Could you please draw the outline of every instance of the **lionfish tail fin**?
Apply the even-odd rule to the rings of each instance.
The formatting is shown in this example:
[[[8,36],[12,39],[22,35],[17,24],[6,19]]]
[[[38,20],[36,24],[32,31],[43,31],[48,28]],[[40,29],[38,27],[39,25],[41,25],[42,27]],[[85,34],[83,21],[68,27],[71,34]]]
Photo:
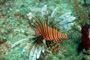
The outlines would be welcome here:
[[[63,36],[61,37],[67,39],[68,38],[66,34],[64,33],[60,36]]]

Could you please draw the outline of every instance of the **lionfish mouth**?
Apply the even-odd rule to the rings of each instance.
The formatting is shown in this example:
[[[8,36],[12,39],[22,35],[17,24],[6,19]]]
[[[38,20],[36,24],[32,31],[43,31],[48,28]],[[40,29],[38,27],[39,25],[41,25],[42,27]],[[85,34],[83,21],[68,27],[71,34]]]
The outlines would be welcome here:
[[[30,37],[28,38],[23,39],[18,41],[12,45],[12,48],[24,41],[30,40],[29,41],[31,42],[29,43],[28,43],[26,47],[25,46],[22,52],[25,52],[28,48],[30,51],[29,60],[35,60],[39,58],[42,51],[44,54],[45,51],[49,51],[51,53],[52,52],[53,53],[57,53],[59,50],[59,44],[60,46],[59,42],[60,43],[62,38],[67,39],[68,38],[66,33],[65,35],[65,32],[63,33],[59,32],[59,30],[64,30],[62,31],[68,30],[72,27],[69,27],[73,25],[73,23],[68,23],[70,22],[76,19],[74,18],[76,17],[70,17],[71,13],[72,12],[68,12],[60,16],[57,21],[52,18],[55,16],[55,12],[57,11],[57,8],[54,9],[50,17],[48,16],[47,5],[46,5],[42,8],[41,15],[42,16],[34,16],[31,12],[28,14],[27,14],[29,21],[30,25],[35,32],[35,34],[34,35],[30,35]],[[58,41],[58,45],[57,43]]]

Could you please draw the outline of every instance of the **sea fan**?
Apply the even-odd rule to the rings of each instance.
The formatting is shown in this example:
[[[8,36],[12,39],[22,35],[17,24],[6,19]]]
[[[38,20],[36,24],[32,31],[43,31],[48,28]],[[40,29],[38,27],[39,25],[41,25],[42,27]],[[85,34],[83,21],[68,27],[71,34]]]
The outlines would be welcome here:
[[[60,43],[62,38],[66,39],[68,38],[66,33],[65,35],[65,32],[63,33],[59,32],[62,30],[68,31],[71,27],[69,26],[72,26],[74,23],[71,22],[76,19],[74,18],[76,17],[71,16],[71,12],[68,12],[62,15],[58,18],[56,19],[58,20],[54,20],[54,17],[58,8],[58,7],[54,9],[50,17],[48,14],[47,7],[47,5],[45,5],[42,9],[40,13],[42,13],[38,15],[36,12],[36,14],[31,12],[27,14],[29,21],[29,23],[31,27],[35,32],[35,34],[31,34],[30,32],[30,37],[28,38],[23,39],[18,41],[12,45],[12,48],[21,43],[22,42],[29,40],[31,42],[26,44],[28,45],[22,49],[24,50],[21,52],[24,52],[28,49],[30,49],[29,60],[35,60],[39,58],[42,51],[44,53],[46,51],[50,52],[51,53],[57,53],[59,50],[59,43]],[[16,29],[16,31],[20,31],[18,30]],[[57,27],[58,26],[60,27]]]

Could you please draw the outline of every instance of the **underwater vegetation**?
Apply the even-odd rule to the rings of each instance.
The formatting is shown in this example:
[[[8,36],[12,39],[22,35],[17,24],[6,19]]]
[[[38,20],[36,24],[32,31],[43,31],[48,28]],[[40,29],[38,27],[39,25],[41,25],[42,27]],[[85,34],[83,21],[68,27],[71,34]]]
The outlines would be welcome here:
[[[88,0],[50,0],[0,0],[0,60],[89,60],[90,58],[90,20],[90,1]]]

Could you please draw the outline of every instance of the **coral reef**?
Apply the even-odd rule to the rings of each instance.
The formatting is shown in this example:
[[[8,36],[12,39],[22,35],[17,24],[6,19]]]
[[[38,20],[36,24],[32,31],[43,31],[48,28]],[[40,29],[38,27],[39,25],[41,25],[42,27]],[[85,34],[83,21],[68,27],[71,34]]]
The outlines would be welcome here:
[[[32,54],[29,56],[30,53],[30,52],[38,50],[37,46],[38,47],[42,48],[42,47],[45,42],[45,41],[47,42],[46,44],[44,53],[42,52],[37,60],[81,60],[79,59],[83,60],[84,59],[89,60],[89,55],[86,54],[87,53],[89,54],[90,52],[90,51],[86,51],[86,53],[82,53],[82,50],[79,55],[77,51],[78,45],[81,41],[81,35],[82,37],[81,30],[82,28],[80,27],[84,26],[84,24],[88,22],[88,27],[89,25],[88,18],[90,17],[89,10],[89,5],[90,1],[88,0],[86,0],[87,6],[83,5],[84,4],[83,2],[85,1],[77,0],[0,0],[0,60],[29,60],[29,57],[31,57],[35,56],[35,53],[34,55]],[[47,24],[47,25],[52,28],[57,30],[58,31],[67,35],[68,39],[63,39],[59,40],[58,44],[52,40],[52,41],[43,40],[40,38],[36,36],[36,33],[32,28],[29,21],[31,21],[28,19],[31,19],[30,16],[28,18],[27,15],[29,12],[33,14],[34,17],[37,17],[35,16],[36,14],[40,17],[37,18],[40,18],[44,16],[42,15],[45,14],[44,18],[42,19],[45,23],[45,19]],[[47,7],[48,5],[46,12],[44,12],[41,15],[42,8],[45,8],[47,4]],[[32,48],[26,50],[26,49],[28,46]],[[30,41],[31,43],[32,41],[31,46],[29,46]],[[38,39],[40,40],[40,42],[38,42]],[[27,40],[23,39],[26,38]],[[40,50],[43,51],[41,48]],[[37,43],[41,43],[39,44],[37,44]],[[59,48],[56,47],[60,46],[59,47]],[[35,8],[36,10],[33,9]],[[33,34],[34,36],[31,35]],[[23,53],[21,52],[24,51]],[[46,14],[48,13],[48,15]],[[38,38],[37,40],[36,38]],[[35,46],[35,42],[36,44]],[[25,45],[25,49],[24,47]],[[37,51],[39,52],[41,51]],[[58,50],[58,54],[57,52]],[[48,9],[48,12],[47,11]],[[73,17],[74,16],[76,17]],[[14,48],[11,48],[12,47]],[[47,48],[49,49],[46,49]]]

